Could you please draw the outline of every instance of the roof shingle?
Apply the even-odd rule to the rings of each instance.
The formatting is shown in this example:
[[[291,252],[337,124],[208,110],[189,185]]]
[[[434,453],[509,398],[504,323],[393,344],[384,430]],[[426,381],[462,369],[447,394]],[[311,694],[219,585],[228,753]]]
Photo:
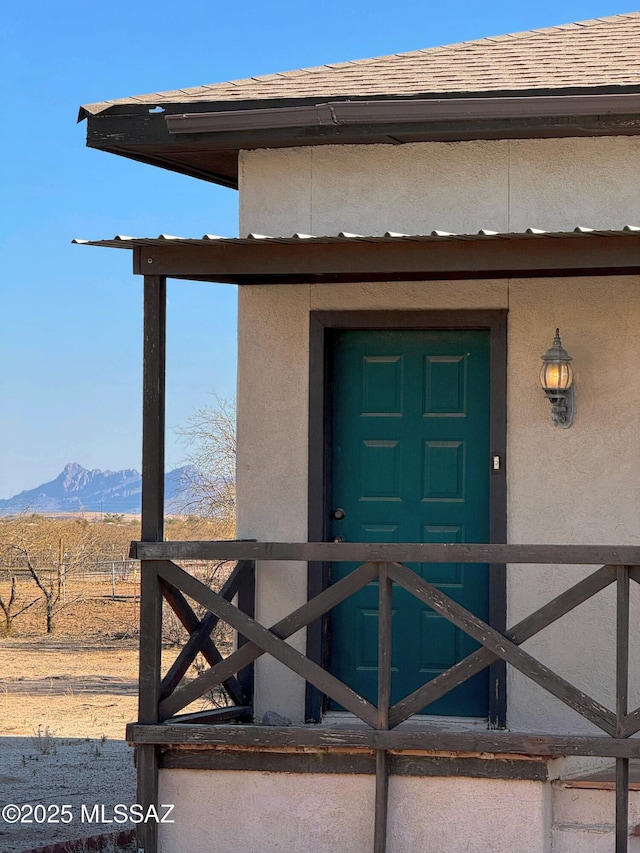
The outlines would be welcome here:
[[[226,82],[95,103],[83,107],[83,113],[93,115],[117,105],[161,106],[175,104],[278,100],[283,99],[408,97],[462,93],[523,92],[606,87],[640,87],[640,11],[603,18],[380,57],[337,63]]]

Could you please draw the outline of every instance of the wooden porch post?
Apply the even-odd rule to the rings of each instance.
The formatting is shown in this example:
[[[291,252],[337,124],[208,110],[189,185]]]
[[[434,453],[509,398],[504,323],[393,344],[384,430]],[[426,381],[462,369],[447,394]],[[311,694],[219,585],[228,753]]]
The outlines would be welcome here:
[[[143,413],[142,496],[141,540],[149,542],[162,542],[164,532],[165,379],[166,325],[166,277],[147,274],[144,279]],[[156,562],[142,560],[141,565],[140,651],[138,721],[142,724],[157,724],[159,720],[162,614],[162,597]],[[136,749],[137,777],[137,801],[146,809],[158,802],[158,747],[153,745],[138,745]],[[138,824],[136,835],[138,853],[157,853],[157,823]]]
[[[379,568],[379,596],[378,617],[379,621],[378,640],[378,671],[377,724],[378,730],[389,730],[389,714],[391,695],[391,648],[392,626],[392,582],[389,576],[387,563],[380,563]],[[386,847],[388,804],[388,752],[383,749],[376,749],[375,827],[374,834],[374,853],[385,853]]]
[[[625,719],[628,709],[629,642],[629,566],[617,566],[616,668],[616,737],[625,737]],[[616,853],[627,853],[628,845],[629,758],[616,758]]]

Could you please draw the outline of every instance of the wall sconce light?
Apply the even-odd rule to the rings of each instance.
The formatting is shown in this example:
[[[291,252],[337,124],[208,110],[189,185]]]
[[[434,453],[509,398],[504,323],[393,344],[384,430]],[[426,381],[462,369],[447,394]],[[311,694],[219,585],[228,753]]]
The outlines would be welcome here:
[[[574,419],[574,400],[573,371],[570,363],[572,360],[567,351],[563,348],[558,328],[555,335],[552,345],[542,357],[543,364],[540,371],[540,383],[547,397],[552,405],[552,418],[555,425],[564,428],[570,427]]]

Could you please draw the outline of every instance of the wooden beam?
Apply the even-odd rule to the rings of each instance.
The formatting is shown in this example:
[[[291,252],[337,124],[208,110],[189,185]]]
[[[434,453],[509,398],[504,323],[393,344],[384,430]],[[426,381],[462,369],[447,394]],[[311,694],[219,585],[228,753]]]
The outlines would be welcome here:
[[[281,639],[287,639],[347,597],[365,586],[378,576],[377,565],[365,564],[352,572],[345,578],[329,587],[322,593],[271,627],[270,632]],[[179,688],[178,702],[187,704],[200,696],[204,692],[250,664],[265,652],[258,644],[249,642],[217,665],[201,675],[189,684]],[[174,695],[167,703],[167,713],[173,713],[180,708],[173,708]],[[160,709],[164,712],[165,706],[163,702]]]
[[[625,727],[628,707],[629,667],[630,592],[630,582],[628,566],[618,566],[617,571],[616,641],[616,737],[625,738]],[[618,757],[616,763],[616,853],[627,853],[628,847],[629,789],[629,759],[625,757]]]
[[[630,578],[640,584],[640,566],[636,565],[636,566],[628,566],[629,574]]]
[[[391,690],[392,599],[393,585],[389,575],[389,567],[387,563],[382,563],[379,570],[378,587],[378,665],[377,726],[378,730],[388,730]],[[386,853],[386,840],[387,834],[389,770],[388,765],[388,753],[384,750],[378,750],[376,754],[375,790],[374,843],[374,853]]]
[[[143,435],[142,458],[142,527],[141,540],[148,542],[163,542],[164,502],[165,411],[166,359],[166,279],[160,275],[144,275],[144,330],[143,353]]]
[[[287,748],[278,749],[214,748],[168,748],[161,750],[160,769],[220,770],[301,773],[361,774],[374,775],[376,771],[376,759],[373,749],[345,750],[307,747],[299,749]],[[412,752],[406,753],[396,751],[387,753],[389,776],[447,777],[461,777],[539,781],[547,781],[549,777],[547,758],[536,756],[477,756],[461,755],[453,757]]]
[[[252,771],[256,772],[318,773],[371,775],[375,773],[375,754],[368,750],[341,752],[324,750],[310,751],[267,751],[243,749],[174,749],[162,750],[160,767],[170,769]]]
[[[252,716],[253,710],[251,706],[228,706],[230,707],[213,708],[197,712],[173,716],[171,719],[172,724],[186,725],[211,723],[212,724],[219,724],[239,719],[247,718]]]
[[[616,796],[615,853],[627,853],[629,832],[628,822],[629,814],[629,759],[624,757],[616,759]]]
[[[611,566],[604,566],[599,569],[534,612],[506,632],[506,636],[518,646],[616,580],[616,569]],[[488,649],[482,647],[395,704],[390,712],[390,726],[393,728],[442,696],[480,671],[498,657]]]
[[[178,685],[200,651],[209,664],[214,665],[222,659],[210,636],[219,621],[218,617],[210,613],[206,614],[202,620],[192,619],[195,615],[184,598],[179,592],[163,582],[164,595],[169,599],[176,614],[191,636],[163,679],[161,689],[161,700],[169,696]],[[233,599],[243,584],[246,574],[252,571],[254,564],[250,561],[239,561],[219,592],[227,600]],[[240,684],[235,680],[229,683],[228,691],[236,704],[243,704],[247,699]]]
[[[389,712],[391,692],[391,654],[392,632],[392,582],[389,576],[388,565],[384,562],[380,567],[379,573],[378,594],[378,687],[377,729],[384,730],[389,729]]]
[[[143,541],[162,541],[164,533],[164,482],[166,350],[166,279],[159,275],[145,275],[144,281],[143,399],[142,492],[141,537]],[[159,723],[162,625],[162,597],[158,572],[161,564],[142,560],[141,564],[138,721],[144,724]],[[136,760],[137,774],[137,800],[145,809],[158,803],[158,749],[152,745],[143,745],[137,748]],[[157,825],[151,822],[136,826],[137,847],[146,851],[155,851],[157,846]]]
[[[376,750],[375,793],[374,838],[373,853],[386,853],[387,824],[388,820],[388,793],[389,781],[388,752],[384,750]]]
[[[637,274],[640,264],[639,242],[635,235],[581,236],[552,237],[548,236],[497,238],[474,235],[465,240],[397,240],[385,242],[370,240],[337,242],[279,243],[256,240],[254,244],[167,242],[161,245],[140,245],[138,270],[179,278],[202,278],[206,280],[243,284],[277,284],[314,282],[335,283],[341,282],[561,276]]]
[[[157,808],[159,796],[158,791],[159,748],[153,744],[136,744],[137,801],[143,808],[145,814],[151,805]],[[136,826],[136,849],[145,853],[157,853],[158,847],[158,837],[157,824],[152,821],[140,823]]]
[[[191,632],[191,638],[198,637],[193,645],[188,641],[183,651],[187,650],[188,657],[193,650],[193,646],[197,642],[205,660],[213,667],[224,659],[208,634],[203,637],[199,635],[199,630],[202,624],[181,592],[163,579],[161,583],[164,596],[185,628]],[[160,716],[163,721],[166,717],[162,710],[166,699],[177,688],[179,681],[177,677],[182,666],[176,667],[174,662],[174,667],[170,668],[161,685],[160,704]],[[231,675],[221,683],[236,705],[245,705],[247,698],[235,676]]]
[[[255,563],[251,561],[249,570],[244,573],[240,587],[237,594],[237,605],[240,610],[252,618],[255,618],[256,588]],[[253,703],[254,691],[254,665],[251,663],[236,674],[237,679],[247,699]],[[240,648],[249,642],[241,635],[237,633],[237,647]]]
[[[630,603],[630,584],[628,566],[618,566],[616,591],[617,595],[616,618],[616,737],[625,737],[625,721],[628,710],[629,664]]]
[[[159,713],[158,709],[160,688],[162,625],[162,598],[158,573],[162,564],[154,561],[143,563],[141,573],[140,616],[140,648],[138,718],[140,723],[151,724],[159,722]]]
[[[161,563],[159,570],[165,580],[181,589],[192,598],[204,605],[260,648],[271,655],[304,679],[312,683],[368,724],[376,726],[376,708],[351,688],[310,660],[272,632],[252,619],[205,586],[198,580],[171,563]],[[161,704],[161,713],[166,716],[179,710],[195,698],[191,692],[196,685],[200,691],[203,676],[178,689]],[[309,604],[317,607],[317,598]]]
[[[393,580],[494,653],[515,667],[522,673],[607,733],[614,736],[616,729],[615,715],[604,706],[576,688],[480,619],[403,565],[390,564],[389,573]]]
[[[519,563],[567,565],[601,564],[620,565],[640,564],[640,547],[620,545],[562,545],[423,543],[345,543],[323,542],[291,543],[250,542],[239,540],[210,541],[132,542],[130,554],[133,559],[184,560],[222,560],[333,561],[362,562],[367,561],[493,563]]]
[[[625,737],[630,737],[634,734],[640,731],[640,707],[627,715],[625,721]]]
[[[574,736],[487,730],[475,731],[444,730],[426,723],[409,731],[399,730],[380,731],[365,727],[348,729],[327,727],[323,725],[276,727],[232,725],[226,726],[160,724],[144,726],[133,722],[127,726],[127,740],[134,744],[180,745],[197,747],[233,745],[260,748],[291,747],[309,747],[441,751],[456,753],[472,752],[540,756],[576,756],[640,758],[640,739],[610,737],[601,735],[591,736]]]

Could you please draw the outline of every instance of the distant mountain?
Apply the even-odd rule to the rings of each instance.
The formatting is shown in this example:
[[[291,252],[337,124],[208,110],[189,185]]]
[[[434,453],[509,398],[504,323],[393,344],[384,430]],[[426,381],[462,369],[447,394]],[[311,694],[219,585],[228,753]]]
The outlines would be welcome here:
[[[0,515],[11,515],[26,511],[39,513],[60,512],[141,513],[141,474],[132,468],[116,471],[88,470],[76,463],[68,463],[56,479],[30,490],[24,491],[7,500],[0,500]],[[165,475],[165,508],[167,512],[179,512],[190,498],[188,482],[197,482],[197,472],[191,465],[173,470]]]

